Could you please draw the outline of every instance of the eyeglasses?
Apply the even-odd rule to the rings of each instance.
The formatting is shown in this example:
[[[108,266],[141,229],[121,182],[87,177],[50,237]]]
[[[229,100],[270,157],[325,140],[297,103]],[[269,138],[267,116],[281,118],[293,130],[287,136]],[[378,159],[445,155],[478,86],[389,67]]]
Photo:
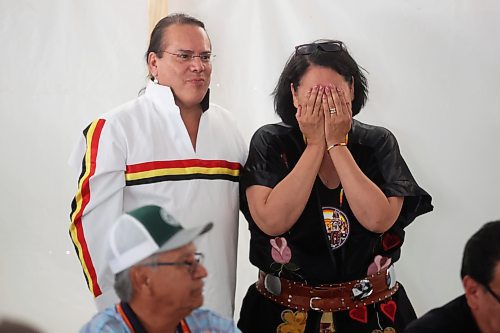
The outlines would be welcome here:
[[[330,42],[325,42],[305,44],[300,45],[295,47],[295,55],[308,55],[313,53],[318,50],[325,52],[338,52],[346,49],[344,45],[341,41],[328,41]]]
[[[174,53],[167,51],[161,51],[162,53],[166,53],[170,55],[176,56],[177,60],[182,63],[188,63],[196,58],[198,58],[204,63],[210,63],[212,58],[212,54],[209,52],[202,53],[197,55],[192,53],[186,52],[182,52]]]
[[[160,266],[187,266],[188,268],[188,272],[192,275],[195,273],[198,267],[203,261],[204,257],[203,253],[195,253],[194,256],[194,260],[188,260],[177,262],[157,262],[145,263],[140,266],[149,266],[153,267]]]
[[[494,292],[493,291],[489,286],[485,284],[484,286],[483,284],[484,287],[487,291],[489,293],[496,299],[499,304],[500,302],[500,296],[498,295]]]

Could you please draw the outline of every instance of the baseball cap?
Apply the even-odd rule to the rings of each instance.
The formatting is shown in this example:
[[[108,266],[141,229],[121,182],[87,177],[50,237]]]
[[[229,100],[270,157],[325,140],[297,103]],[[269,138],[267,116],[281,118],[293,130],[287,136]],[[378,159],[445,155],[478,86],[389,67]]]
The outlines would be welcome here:
[[[155,205],[148,205],[136,209],[122,215],[115,221],[110,230],[108,236],[108,244],[107,259],[112,272],[116,274],[132,266],[154,254],[172,250],[183,246],[191,242],[200,235],[209,231],[213,226],[212,221],[201,226],[187,229],[183,228],[177,220],[163,208]]]

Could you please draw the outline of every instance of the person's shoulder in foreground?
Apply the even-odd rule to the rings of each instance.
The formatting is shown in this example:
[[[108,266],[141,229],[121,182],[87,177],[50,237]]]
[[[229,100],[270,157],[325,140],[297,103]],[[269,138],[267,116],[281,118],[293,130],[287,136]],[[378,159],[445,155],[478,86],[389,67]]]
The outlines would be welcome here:
[[[205,308],[200,308],[191,312],[191,313],[186,319],[187,325],[192,333],[199,332],[204,332],[208,331],[212,332],[231,333],[237,333],[241,332],[235,325],[233,321],[219,315]],[[116,305],[105,310],[98,313],[81,329],[79,333],[128,333],[132,332],[127,323],[120,314]],[[137,333],[141,333],[135,329],[133,330]]]
[[[232,320],[223,317],[208,309],[200,308],[193,311],[190,316],[185,319],[188,325],[192,332],[204,332],[208,330],[215,332],[227,332],[229,333],[236,332],[234,333],[241,332],[236,326]]]
[[[447,332],[464,332],[471,333],[480,332],[467,305],[465,295],[462,295],[441,307],[434,309],[430,311],[420,318],[410,323],[404,333],[434,332],[438,333]]]
[[[114,306],[108,308],[95,314],[93,318],[86,324],[81,329],[78,333],[130,333],[129,329],[118,312]]]

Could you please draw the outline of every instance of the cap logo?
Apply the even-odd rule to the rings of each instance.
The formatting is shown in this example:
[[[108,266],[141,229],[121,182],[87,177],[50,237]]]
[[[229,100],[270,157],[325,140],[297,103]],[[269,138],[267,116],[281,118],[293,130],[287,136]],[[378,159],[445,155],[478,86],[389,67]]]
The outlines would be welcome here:
[[[168,213],[165,209],[161,208],[159,214],[160,212],[160,215],[163,220],[171,225],[176,226],[180,226],[180,224],[172,215]]]
[[[164,244],[177,233],[183,229],[181,225],[176,220],[172,215],[168,214],[165,210],[158,206],[149,205],[151,206],[144,206],[128,213],[144,226],[149,234],[160,248]]]

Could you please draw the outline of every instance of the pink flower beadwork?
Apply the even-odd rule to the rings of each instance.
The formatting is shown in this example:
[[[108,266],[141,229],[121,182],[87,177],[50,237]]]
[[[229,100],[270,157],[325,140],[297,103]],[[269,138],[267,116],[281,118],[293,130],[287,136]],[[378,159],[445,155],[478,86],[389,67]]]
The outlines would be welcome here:
[[[291,252],[290,248],[287,246],[287,242],[285,238],[281,237],[277,237],[275,238],[270,240],[270,243],[272,247],[271,252],[272,257],[274,261],[281,264],[285,264],[289,263],[292,255]]]

